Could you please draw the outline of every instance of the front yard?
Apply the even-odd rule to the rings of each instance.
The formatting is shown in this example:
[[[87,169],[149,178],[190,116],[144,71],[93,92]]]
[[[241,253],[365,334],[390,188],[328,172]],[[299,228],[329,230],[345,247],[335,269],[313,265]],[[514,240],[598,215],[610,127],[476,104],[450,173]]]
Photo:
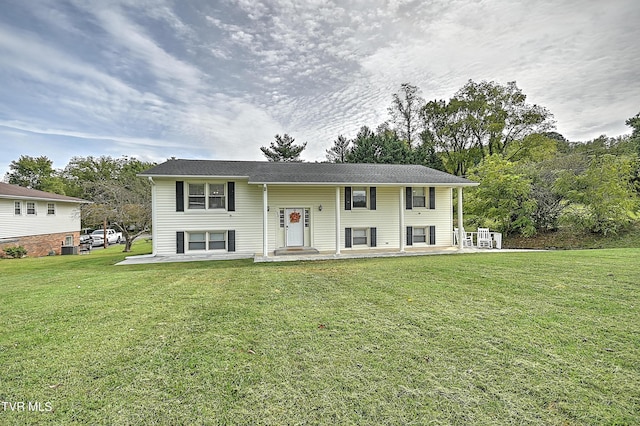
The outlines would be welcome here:
[[[250,261],[207,262],[112,267],[124,256],[118,246],[87,255],[0,261],[0,423],[5,424],[383,424],[638,424],[640,420],[640,249],[478,254],[255,265]],[[147,243],[133,246],[138,253],[150,250]]]

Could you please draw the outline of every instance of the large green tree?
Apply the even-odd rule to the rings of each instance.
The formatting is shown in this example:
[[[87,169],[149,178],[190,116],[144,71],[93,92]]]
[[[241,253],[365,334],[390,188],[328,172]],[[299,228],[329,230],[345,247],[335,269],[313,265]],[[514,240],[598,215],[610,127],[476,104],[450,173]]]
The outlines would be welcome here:
[[[32,189],[61,194],[65,195],[65,186],[57,171],[53,167],[53,162],[46,156],[33,157],[25,155],[21,155],[19,159],[11,162],[9,166],[10,171],[6,174],[5,179],[8,183]]]
[[[301,162],[300,156],[306,147],[307,143],[306,142],[301,145],[296,145],[294,138],[287,134],[282,135],[276,134],[275,137],[275,141],[271,142],[270,147],[261,147],[260,149],[264,156],[268,158],[268,161],[275,162]]]
[[[73,157],[68,164],[64,171],[68,187],[75,192],[76,196],[92,201],[92,203],[83,207],[82,214],[83,227],[101,227],[104,221],[121,232],[125,240],[125,252],[129,251],[134,240],[141,235],[149,231],[151,227],[151,186],[149,181],[136,175],[155,164],[124,156],[119,158],[107,156],[95,157],[87,157]]]
[[[504,233],[518,233],[524,236],[530,236],[535,234],[536,230],[532,216],[536,208],[536,201],[531,196],[532,182],[525,174],[518,170],[517,165],[495,154],[486,158],[477,166],[471,170],[470,179],[479,182],[479,186],[468,191],[465,203],[465,210],[468,214],[467,220],[474,225],[492,228]]]
[[[439,100],[430,101],[423,107],[422,114],[425,129],[443,154],[443,161],[447,170],[457,175],[464,175],[467,169],[480,161],[484,156],[496,154],[503,156],[507,155],[512,144],[517,141],[521,141],[532,134],[550,131],[554,125],[551,113],[543,107],[526,103],[526,96],[517,86],[515,82],[510,82],[505,85],[483,81],[479,83],[469,80],[449,101]]]
[[[572,225],[582,230],[603,234],[617,233],[632,222],[638,219],[637,215],[639,203],[638,196],[632,185],[632,175],[634,160],[628,157],[607,154],[599,156],[592,156],[587,168],[581,174],[571,170],[565,170],[558,178],[554,184],[557,191],[563,195],[567,203],[563,217]]]

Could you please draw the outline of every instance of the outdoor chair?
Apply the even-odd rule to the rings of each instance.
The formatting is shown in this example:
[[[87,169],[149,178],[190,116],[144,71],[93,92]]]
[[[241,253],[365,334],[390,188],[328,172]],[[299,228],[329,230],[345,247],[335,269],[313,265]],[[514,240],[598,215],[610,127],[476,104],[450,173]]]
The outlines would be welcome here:
[[[473,247],[473,239],[471,234],[465,232],[463,227],[462,231],[463,237],[462,243],[463,247]],[[454,228],[454,245],[458,245],[459,244],[458,240],[459,236],[459,233],[458,228]]]
[[[479,248],[493,248],[493,241],[488,228],[478,228],[477,235],[477,243]]]

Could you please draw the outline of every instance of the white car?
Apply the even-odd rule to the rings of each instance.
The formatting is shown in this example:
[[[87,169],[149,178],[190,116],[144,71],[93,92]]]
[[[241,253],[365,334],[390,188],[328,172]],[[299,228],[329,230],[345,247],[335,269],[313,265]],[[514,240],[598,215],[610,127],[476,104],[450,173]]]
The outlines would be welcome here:
[[[91,232],[92,242],[92,246],[95,247],[104,246],[104,229],[98,229]],[[122,240],[122,234],[112,229],[106,229],[107,240],[108,244],[119,244]]]

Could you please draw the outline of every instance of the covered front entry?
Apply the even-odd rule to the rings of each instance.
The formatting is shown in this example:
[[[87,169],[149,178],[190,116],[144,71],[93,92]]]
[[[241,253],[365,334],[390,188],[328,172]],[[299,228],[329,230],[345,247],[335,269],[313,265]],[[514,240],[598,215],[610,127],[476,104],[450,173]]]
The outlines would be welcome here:
[[[304,234],[305,220],[304,215],[306,211],[302,208],[285,208],[285,222],[286,228],[285,232],[286,244],[287,247],[304,247]]]

